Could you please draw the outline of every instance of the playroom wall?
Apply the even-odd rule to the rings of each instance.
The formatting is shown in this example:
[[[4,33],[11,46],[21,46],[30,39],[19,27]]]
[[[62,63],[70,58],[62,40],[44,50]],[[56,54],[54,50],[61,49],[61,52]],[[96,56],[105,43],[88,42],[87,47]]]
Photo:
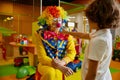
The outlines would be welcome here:
[[[31,34],[32,32],[32,22],[36,21],[38,16],[40,15],[40,11],[39,13],[40,9],[39,11],[39,6],[34,6],[33,8],[33,5],[31,5],[19,4],[6,1],[0,1],[0,6],[1,4],[0,11],[0,15],[6,15],[13,16],[14,19],[10,22],[12,23],[8,22],[10,23],[6,22],[2,22],[3,25],[5,26],[2,26],[16,31],[21,34]],[[7,25],[8,24],[10,25]]]
[[[13,16],[13,20],[9,21],[1,21],[0,19],[0,27],[4,27],[15,31],[18,33],[16,34],[20,34],[31,35],[32,33],[32,22],[37,21],[37,17],[40,15],[39,8],[40,10],[39,6],[34,6],[33,8],[33,5],[29,5],[21,4],[14,3],[7,1],[5,1],[1,0],[0,3],[0,7],[1,5],[0,10],[0,16]],[[10,36],[4,36],[5,45],[7,49],[7,56],[13,56],[13,49],[9,44],[10,40],[11,42]]]

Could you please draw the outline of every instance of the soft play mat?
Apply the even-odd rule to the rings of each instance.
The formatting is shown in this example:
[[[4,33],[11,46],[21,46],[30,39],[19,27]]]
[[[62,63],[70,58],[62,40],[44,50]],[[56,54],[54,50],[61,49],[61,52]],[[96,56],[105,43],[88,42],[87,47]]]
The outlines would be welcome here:
[[[18,67],[14,67],[14,65],[3,65],[5,66],[0,66],[0,78],[2,76],[6,76],[10,75],[15,74],[17,73]]]
[[[34,74],[36,70],[35,67],[31,66],[24,65],[19,67],[15,67],[12,63],[11,65],[4,65],[0,66],[0,77],[5,76],[14,75],[12,74],[17,74],[19,72],[21,72],[20,74],[23,72],[20,71],[23,71],[24,74],[24,70],[21,69],[27,68],[27,69],[29,73],[28,75],[30,75]],[[21,78],[21,75],[20,76]],[[19,76],[19,75],[18,75],[18,76]]]

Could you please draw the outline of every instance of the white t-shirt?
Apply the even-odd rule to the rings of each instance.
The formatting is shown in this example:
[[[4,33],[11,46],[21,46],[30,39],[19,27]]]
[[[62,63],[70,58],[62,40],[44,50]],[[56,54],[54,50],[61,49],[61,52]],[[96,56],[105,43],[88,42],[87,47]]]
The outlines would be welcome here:
[[[110,63],[112,54],[112,36],[110,30],[111,29],[102,29],[104,30],[100,30],[96,32],[93,34],[92,33],[92,38],[89,43],[88,47],[86,49],[84,58],[82,66],[82,80],[85,80],[85,77],[87,73],[88,69],[88,59],[92,60],[99,61],[97,70],[97,74],[95,80],[112,80],[109,68]]]

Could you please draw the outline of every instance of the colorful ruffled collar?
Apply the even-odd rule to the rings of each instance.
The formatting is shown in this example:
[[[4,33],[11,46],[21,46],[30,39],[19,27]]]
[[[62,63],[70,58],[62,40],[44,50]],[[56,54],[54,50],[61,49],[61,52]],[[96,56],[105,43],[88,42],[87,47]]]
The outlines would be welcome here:
[[[52,39],[64,40],[68,40],[68,36],[70,36],[62,33],[60,33],[58,34],[54,32],[50,31],[44,31],[44,38],[45,40]]]

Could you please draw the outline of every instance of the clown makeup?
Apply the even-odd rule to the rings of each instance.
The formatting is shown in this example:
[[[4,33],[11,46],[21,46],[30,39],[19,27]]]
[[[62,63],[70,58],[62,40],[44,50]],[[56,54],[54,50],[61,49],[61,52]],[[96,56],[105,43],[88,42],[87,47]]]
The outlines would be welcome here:
[[[51,32],[52,31],[59,32],[59,30],[62,25],[62,19],[60,18],[54,18],[51,26],[50,27]]]
[[[53,21],[53,27],[60,28],[62,24],[62,19],[60,18],[54,18]]]

